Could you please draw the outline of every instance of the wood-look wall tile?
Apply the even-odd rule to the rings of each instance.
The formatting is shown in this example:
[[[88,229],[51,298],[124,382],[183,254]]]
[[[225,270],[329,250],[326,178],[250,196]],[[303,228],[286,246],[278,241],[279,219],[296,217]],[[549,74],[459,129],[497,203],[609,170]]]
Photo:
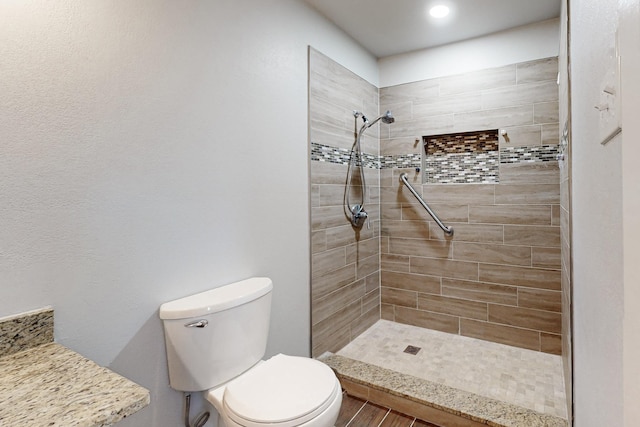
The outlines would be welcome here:
[[[369,239],[361,240],[355,243],[351,244],[346,247],[346,262],[351,263],[368,258],[372,256],[377,256],[379,253],[380,244],[379,242],[379,238],[373,238]]]
[[[424,98],[420,101],[413,102],[413,116],[414,120],[429,120],[431,116],[446,114],[451,114],[463,112],[477,111],[481,109],[481,97],[479,92],[466,93],[447,96]]]
[[[469,208],[469,223],[506,224],[539,225],[551,225],[551,211],[550,206],[540,205],[471,205]]]
[[[410,256],[387,254],[382,253],[380,263],[381,270],[385,271],[402,272],[410,272]]]
[[[374,273],[380,269],[379,259],[379,255],[377,254],[367,258],[359,259],[356,264],[357,279],[363,278],[369,275]]]
[[[504,230],[504,240],[505,244],[518,245],[542,246],[547,247],[560,247],[560,227],[554,226],[505,225]]]
[[[353,282],[356,280],[356,269],[355,264],[350,264],[343,267],[313,278],[312,281],[311,291],[312,295],[312,301],[327,295],[343,286]]]
[[[393,305],[413,308],[417,308],[417,292],[385,287],[381,287],[381,304],[389,304]]]
[[[311,207],[316,207],[320,206],[320,186],[318,185],[311,185],[310,188],[310,203]]]
[[[412,138],[421,139],[422,136],[431,135],[437,135],[451,133],[454,131],[455,118],[453,114],[442,114],[444,115],[430,116],[428,120],[422,119],[414,120],[407,122],[398,122],[389,128],[390,138],[401,138],[405,137]]]
[[[358,280],[358,281],[342,287],[339,289],[321,298],[314,299],[312,306],[312,324],[316,324],[326,319],[341,308],[360,300],[365,296],[365,289],[364,280]]]
[[[395,238],[391,237],[389,240],[389,252],[393,254],[437,258],[451,258],[452,252],[452,245],[450,241],[440,240],[401,238]]]
[[[466,204],[494,204],[495,185],[491,184],[434,184],[432,185],[423,185],[421,195],[427,204],[443,203]],[[409,196],[413,197],[406,189]]]
[[[443,259],[411,257],[410,262],[411,272],[419,274],[437,276],[460,279],[473,280],[478,280],[478,263],[472,262],[456,261]]]
[[[327,250],[326,230],[321,230],[317,231],[311,231],[311,248],[312,254],[318,253]]]
[[[317,277],[342,267],[346,265],[346,253],[345,248],[337,248],[312,255],[312,277]]]
[[[553,161],[549,162],[517,163],[510,163],[500,164],[499,168],[500,174],[500,184],[531,184],[535,183],[544,184],[557,184],[559,181],[559,170],[557,162]]]
[[[495,191],[495,204],[559,204],[559,184],[501,184],[496,186]]]
[[[557,312],[561,312],[562,307],[561,298],[561,291],[552,291],[528,288],[518,288],[518,307]]]
[[[416,138],[412,137],[403,137],[405,138],[385,139],[380,141],[380,151],[381,155],[395,155],[418,154],[422,153],[422,146],[420,142],[416,143]]]
[[[502,135],[499,139],[500,148],[530,146],[540,146],[542,142],[542,129],[541,125],[524,125],[526,126],[506,127],[502,128],[507,131],[508,142]]]
[[[489,264],[479,264],[479,281],[516,286],[530,287],[539,289],[556,290],[560,290],[560,271],[534,268]]]
[[[516,306],[518,301],[517,294],[517,287],[511,286],[499,285],[488,283],[442,278],[442,295],[470,300]]]
[[[552,102],[543,102],[534,104],[534,123],[540,123],[538,124],[549,123],[558,123],[558,101],[554,101]]]
[[[326,235],[326,244],[328,249],[333,249],[346,246],[352,244],[356,242],[356,235],[351,225],[346,223],[343,225],[325,229],[320,231],[324,231]],[[366,237],[372,238],[372,236],[368,236]]]
[[[474,112],[458,113],[454,114],[454,127],[458,132],[471,131],[481,129],[493,129],[505,127],[522,126],[533,124],[533,104],[504,108],[488,109]]]
[[[552,205],[552,218],[551,225],[556,226],[560,226],[560,205]]]
[[[530,330],[478,321],[469,319],[460,319],[460,335],[514,346],[539,351],[540,349],[540,339],[539,332]]]
[[[366,293],[362,300],[362,308],[363,314],[373,309],[375,309],[379,311],[381,302],[380,287],[379,287],[367,293]],[[366,291],[366,285],[365,288]]]
[[[524,83],[517,86],[486,90],[482,90],[482,108],[486,110],[502,108],[514,108],[525,105],[529,106],[540,103],[558,100],[558,93],[556,81],[543,81],[539,82]],[[554,122],[558,121],[557,114]],[[524,124],[532,124],[530,122]]]
[[[546,58],[517,64],[517,84],[537,81],[542,81],[547,80],[556,81],[558,70],[558,57],[549,57],[551,58]]]
[[[532,247],[532,267],[555,269],[561,269],[561,248],[536,247]]]
[[[401,323],[440,331],[450,333],[457,334],[459,330],[459,317],[435,313],[399,306],[395,306],[395,321]]]
[[[355,339],[369,328],[379,320],[380,320],[380,311],[379,306],[375,306],[362,314],[360,317],[351,322],[349,329],[351,334],[350,336],[351,342]],[[363,308],[364,310],[364,303]]]
[[[428,224],[423,221],[386,221],[382,224],[381,235],[384,236],[404,237],[413,238],[429,239],[430,235]]]
[[[311,177],[311,182],[315,184],[340,185],[344,185],[347,172],[347,167],[346,165],[323,162],[315,161],[310,161]]]
[[[486,321],[488,314],[488,307],[487,303],[471,301],[443,296],[424,294],[418,294],[418,309],[438,313]]]
[[[474,91],[479,91],[484,89],[495,88],[514,85],[516,82],[516,65],[508,65],[506,66],[493,68],[461,74],[443,77],[439,78],[440,86],[440,96],[444,96],[448,95]]]
[[[562,355],[563,352],[562,347],[562,336],[557,334],[550,334],[541,332],[540,336],[541,340],[541,351],[547,353],[558,355]]]
[[[395,321],[394,306],[389,304],[383,304],[385,303],[381,304],[381,319],[392,321]]]
[[[361,316],[361,301],[356,301],[341,309],[328,318],[312,325],[313,349],[313,354],[321,354],[327,351],[336,352],[349,342],[350,338],[350,323]]]
[[[429,206],[438,216],[443,222],[469,222],[469,204],[430,203]],[[417,202],[410,204],[403,204],[401,209],[402,219],[405,220],[419,220],[428,221],[432,219],[428,212]]]
[[[558,123],[551,123],[549,124],[543,124],[541,127],[541,135],[542,141],[540,142],[544,145],[556,145],[560,143],[560,129]]]
[[[369,294],[374,291],[378,291],[379,293],[380,285],[380,272],[379,270],[365,278],[365,288],[367,294]]]
[[[465,242],[488,243],[504,243],[504,225],[478,224],[453,223],[451,222],[444,225],[453,227],[454,231],[453,237],[446,235],[435,222],[429,222],[430,239],[447,240]]]
[[[392,105],[404,102],[411,102],[423,100],[425,98],[429,98],[438,97],[440,89],[438,79],[430,79],[414,82],[381,88],[379,91],[380,99],[380,106],[386,108],[387,105]]]
[[[440,294],[440,277],[398,272],[387,271],[383,270],[381,273],[381,286],[415,291],[423,293]]]
[[[329,206],[325,207],[311,208],[311,222],[312,230],[317,230],[342,226],[349,221],[346,217],[342,206]]]
[[[531,247],[527,246],[513,246],[507,245],[455,242],[453,245],[453,254],[452,258],[456,260],[487,263],[527,266],[531,266]]]
[[[489,304],[489,315],[488,317],[490,322],[552,333],[561,333],[561,317],[560,313],[524,308],[499,305]]]

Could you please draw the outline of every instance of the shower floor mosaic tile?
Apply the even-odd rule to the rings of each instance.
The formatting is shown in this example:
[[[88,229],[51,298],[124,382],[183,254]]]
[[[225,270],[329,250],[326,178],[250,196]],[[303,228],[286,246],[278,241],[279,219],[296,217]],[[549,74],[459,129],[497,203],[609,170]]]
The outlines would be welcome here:
[[[336,354],[472,393],[566,419],[567,415],[562,363],[562,357],[548,354],[397,323],[381,320]],[[416,355],[405,352],[406,346],[421,347]]]

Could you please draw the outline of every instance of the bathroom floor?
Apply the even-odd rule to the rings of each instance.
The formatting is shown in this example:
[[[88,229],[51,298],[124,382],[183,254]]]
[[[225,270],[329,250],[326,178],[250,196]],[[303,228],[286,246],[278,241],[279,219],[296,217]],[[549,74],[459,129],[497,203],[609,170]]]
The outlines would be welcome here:
[[[436,425],[419,420],[415,418],[352,396],[344,394],[342,404],[339,416],[334,427],[433,427],[437,427]]]
[[[566,405],[561,357],[548,354],[397,323],[384,320],[380,320],[351,343],[336,353],[341,356],[357,360],[462,390],[530,409],[545,414],[552,415],[566,419]],[[416,355],[404,352],[408,346],[420,348]]]

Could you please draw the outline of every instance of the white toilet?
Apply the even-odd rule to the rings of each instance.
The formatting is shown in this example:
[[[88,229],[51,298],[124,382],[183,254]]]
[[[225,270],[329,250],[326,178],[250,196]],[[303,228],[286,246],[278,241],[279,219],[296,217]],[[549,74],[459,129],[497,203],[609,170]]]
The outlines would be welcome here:
[[[219,427],[332,427],[337,419],[342,400],[340,383],[331,369],[319,361],[307,358],[279,354],[265,361],[261,360],[265,353],[270,317],[272,282],[269,278],[252,278],[162,304],[159,313],[164,325],[170,384],[176,390],[189,392],[204,391],[204,396],[219,412]]]

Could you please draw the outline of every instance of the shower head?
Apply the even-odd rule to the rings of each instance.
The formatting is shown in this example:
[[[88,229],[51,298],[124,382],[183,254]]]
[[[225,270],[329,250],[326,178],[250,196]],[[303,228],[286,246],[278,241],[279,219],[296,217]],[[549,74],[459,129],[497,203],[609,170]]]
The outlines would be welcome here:
[[[390,111],[387,111],[386,113],[380,116],[371,122],[370,122],[363,117],[364,121],[365,119],[365,124],[366,128],[373,126],[376,123],[381,120],[382,120],[383,123],[390,124],[394,122],[395,120],[393,116]]]

